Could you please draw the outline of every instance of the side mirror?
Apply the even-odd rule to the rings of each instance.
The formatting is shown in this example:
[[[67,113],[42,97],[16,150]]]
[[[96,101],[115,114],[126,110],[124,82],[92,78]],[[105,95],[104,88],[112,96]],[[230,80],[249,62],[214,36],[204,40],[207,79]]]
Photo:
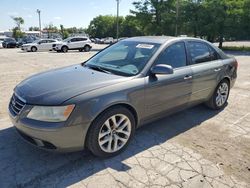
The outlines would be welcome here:
[[[68,43],[72,42],[70,41],[70,40],[66,42]]]
[[[163,64],[158,64],[160,65],[157,65],[151,68],[151,72],[153,75],[160,74],[173,74],[174,71],[172,66]]]
[[[39,46],[41,43],[42,42],[38,42]]]

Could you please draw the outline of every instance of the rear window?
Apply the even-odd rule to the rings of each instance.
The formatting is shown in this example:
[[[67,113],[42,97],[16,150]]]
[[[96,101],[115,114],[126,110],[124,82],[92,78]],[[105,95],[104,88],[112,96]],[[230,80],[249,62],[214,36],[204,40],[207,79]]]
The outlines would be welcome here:
[[[191,41],[189,42],[188,42],[187,46],[192,60],[192,64],[197,64],[205,62],[211,61],[210,51],[208,47],[205,43],[201,42],[197,42]]]

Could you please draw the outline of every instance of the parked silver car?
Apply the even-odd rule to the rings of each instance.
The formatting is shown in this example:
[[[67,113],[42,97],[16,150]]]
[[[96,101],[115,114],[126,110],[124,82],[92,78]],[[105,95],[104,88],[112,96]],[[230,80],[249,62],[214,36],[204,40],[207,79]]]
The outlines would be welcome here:
[[[44,51],[49,51],[53,50],[53,49],[52,45],[57,43],[60,42],[54,39],[39,39],[37,40],[36,40],[31,43],[24,44],[21,46],[21,50],[29,52]]]
[[[94,155],[106,157],[115,155],[125,149],[137,128],[142,125],[167,115],[204,102],[209,107],[216,110],[223,109],[226,105],[230,89],[234,85],[237,75],[237,62],[234,57],[229,57],[220,50],[205,40],[190,38],[156,37],[136,37],[120,41],[101,51],[84,63],[35,75],[23,81],[17,85],[9,104],[9,113],[12,121],[21,136],[30,143],[41,148],[59,151],[73,151],[88,148]]]

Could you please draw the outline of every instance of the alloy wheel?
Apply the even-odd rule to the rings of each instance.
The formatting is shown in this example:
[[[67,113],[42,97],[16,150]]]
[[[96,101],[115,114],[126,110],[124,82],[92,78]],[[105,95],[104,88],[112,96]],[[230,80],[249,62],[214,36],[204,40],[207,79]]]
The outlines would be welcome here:
[[[101,149],[105,152],[109,153],[113,153],[123,148],[129,139],[131,134],[131,123],[129,119],[126,115],[122,114],[116,114],[107,119],[100,129],[98,137],[98,143]]]
[[[223,106],[227,100],[229,92],[229,88],[227,83],[223,82],[218,88],[217,90],[216,101],[216,105],[219,107]]]

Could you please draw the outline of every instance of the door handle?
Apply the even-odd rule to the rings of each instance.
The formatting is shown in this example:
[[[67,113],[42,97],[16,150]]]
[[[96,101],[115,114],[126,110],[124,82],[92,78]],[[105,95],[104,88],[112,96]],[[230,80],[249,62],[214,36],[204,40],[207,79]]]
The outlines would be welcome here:
[[[190,75],[188,75],[184,77],[184,80],[187,80],[192,79],[192,76]]]
[[[214,69],[215,72],[219,72],[221,69],[222,68],[218,68]]]

